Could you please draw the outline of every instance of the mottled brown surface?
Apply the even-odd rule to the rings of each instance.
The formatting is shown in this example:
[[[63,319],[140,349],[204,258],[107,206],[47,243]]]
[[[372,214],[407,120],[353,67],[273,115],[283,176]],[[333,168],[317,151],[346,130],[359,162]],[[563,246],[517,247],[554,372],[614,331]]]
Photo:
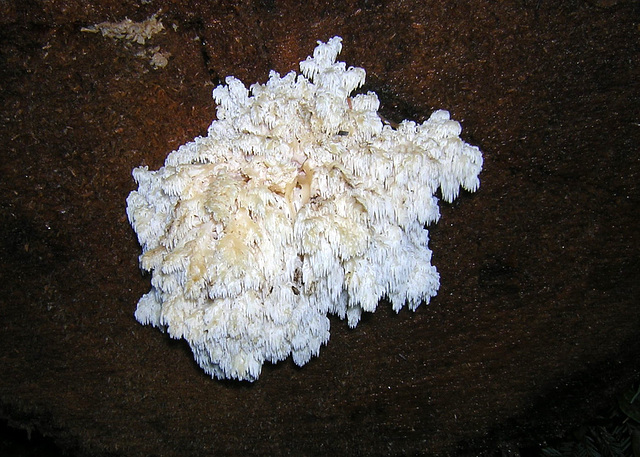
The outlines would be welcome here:
[[[0,415],[18,425],[36,429],[78,455],[142,456],[253,455],[384,455],[447,454],[534,445],[595,413],[640,371],[639,251],[640,15],[637,1],[375,2],[311,2],[300,8],[269,0],[232,7],[196,1],[105,2],[90,7],[83,1],[0,2],[0,257]],[[230,73],[249,83],[266,80],[270,68],[286,73],[311,52],[316,42],[338,34],[344,38],[342,61],[368,69],[368,89],[378,91],[387,118],[424,120],[434,108],[447,108],[463,125],[463,139],[482,148],[485,160],[481,189],[443,208],[441,222],[431,230],[434,259],[443,283],[432,305],[395,315],[384,302],[354,330],[333,318],[331,342],[302,370],[289,361],[265,368],[255,384],[213,381],[197,367],[187,346],[133,320],[136,301],[150,286],[136,264],[140,249],[125,216],[125,197],[135,187],[129,172],[141,163],[158,168],[168,152],[205,131],[215,112],[210,91]],[[144,48],[80,31],[81,27],[108,20],[142,20],[159,11],[166,30],[147,43],[172,53],[167,68],[155,70],[134,52]]]

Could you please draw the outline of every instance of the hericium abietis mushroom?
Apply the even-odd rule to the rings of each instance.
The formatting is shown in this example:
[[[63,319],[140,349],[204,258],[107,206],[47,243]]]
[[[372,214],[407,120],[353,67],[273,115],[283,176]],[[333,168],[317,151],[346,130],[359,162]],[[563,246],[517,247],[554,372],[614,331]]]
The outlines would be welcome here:
[[[377,112],[380,103],[374,92],[350,94],[364,83],[366,70],[335,61],[341,49],[341,38],[318,44],[312,56],[300,63],[301,74],[291,72],[283,77],[272,71],[266,84],[253,84],[248,90],[238,78],[230,77],[213,91],[218,112],[205,137],[199,137],[168,155],[164,166],[155,172],[139,166],[132,173],[139,187],[127,199],[127,214],[142,247],[141,268],[151,272],[151,290],[140,299],[135,315],[139,322],[165,329],[171,337],[187,340],[200,366],[213,377],[256,381],[266,360],[275,363],[291,355],[295,363],[303,366],[329,339],[329,312],[347,320],[349,327],[356,327],[363,311],[374,312],[381,298],[387,297],[396,312],[406,305],[413,311],[437,293],[440,278],[431,261],[426,225],[439,220],[437,189],[446,202],[456,198],[461,187],[472,192],[478,188],[483,159],[480,150],[460,140],[461,124],[450,119],[448,111],[436,111],[423,124],[405,120],[394,128],[381,120]]]

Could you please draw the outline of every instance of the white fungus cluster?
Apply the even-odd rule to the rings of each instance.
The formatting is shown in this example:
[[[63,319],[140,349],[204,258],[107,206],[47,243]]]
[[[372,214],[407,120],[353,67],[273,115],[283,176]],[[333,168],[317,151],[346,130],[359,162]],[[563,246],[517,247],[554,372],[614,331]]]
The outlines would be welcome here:
[[[483,160],[479,149],[460,140],[461,126],[444,111],[436,111],[422,124],[404,120],[396,129],[384,123],[376,112],[380,104],[375,93],[350,95],[365,82],[365,71],[335,60],[341,49],[341,38],[335,37],[319,45],[300,66],[302,74],[290,73],[283,77],[272,71],[266,84],[254,84],[248,90],[238,78],[230,77],[212,92],[219,108],[206,137],[199,137],[170,154],[158,172],[139,166],[132,173],[140,188],[127,198],[127,214],[142,246],[141,268],[151,272],[151,291],[140,299],[135,316],[139,322],[165,329],[172,338],[183,338],[189,343],[200,366],[213,377],[256,381],[266,360],[275,363],[291,355],[296,365],[305,365],[329,339],[329,312],[347,320],[349,327],[356,327],[363,311],[373,312],[382,298],[387,297],[396,312],[406,305],[413,310],[436,294],[440,277],[431,262],[426,225],[439,220],[437,189],[447,202],[457,197],[460,187],[475,192]]]

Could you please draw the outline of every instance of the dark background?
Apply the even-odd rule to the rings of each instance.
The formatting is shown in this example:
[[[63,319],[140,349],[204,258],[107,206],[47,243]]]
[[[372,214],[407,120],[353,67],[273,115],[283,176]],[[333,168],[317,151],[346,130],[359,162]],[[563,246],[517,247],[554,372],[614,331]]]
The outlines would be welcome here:
[[[484,450],[534,447],[597,414],[640,375],[640,247],[638,207],[640,116],[639,93],[640,9],[636,1],[317,1],[294,7],[292,2],[250,2],[102,1],[0,1],[0,415],[11,430],[25,429],[75,455],[108,456],[477,454]],[[482,148],[485,161],[480,190],[442,207],[442,219],[429,232],[442,287],[430,305],[395,314],[384,301],[354,329],[333,317],[330,343],[305,368],[298,368],[290,361],[266,366],[256,384],[213,381],[198,368],[187,345],[137,323],[133,315],[138,298],[149,289],[149,278],[138,271],[139,246],[125,216],[125,198],[135,185],[129,173],[139,164],[158,168],[171,150],[205,132],[216,112],[210,91],[231,74],[248,84],[266,81],[269,69],[288,73],[316,46],[336,34],[344,38],[340,60],[367,69],[367,89],[378,92],[386,119],[424,121],[434,109],[445,108],[463,125],[463,139]],[[144,20],[156,12],[166,28],[143,46],[80,31],[102,21]],[[138,53],[156,47],[171,54],[167,67],[156,70]]]

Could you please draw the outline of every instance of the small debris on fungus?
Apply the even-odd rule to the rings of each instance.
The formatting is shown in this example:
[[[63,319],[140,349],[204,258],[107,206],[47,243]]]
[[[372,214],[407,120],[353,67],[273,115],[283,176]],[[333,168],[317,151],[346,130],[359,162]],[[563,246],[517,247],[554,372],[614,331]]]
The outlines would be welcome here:
[[[141,324],[150,324],[188,342],[200,367],[216,378],[256,381],[266,360],[275,364],[291,355],[297,366],[305,365],[329,339],[329,313],[335,314],[355,328],[363,311],[373,312],[385,296],[397,312],[406,305],[412,311],[438,293],[439,275],[431,260],[426,226],[439,220],[437,189],[448,203],[458,196],[460,187],[472,192],[478,188],[483,159],[480,150],[460,140],[461,126],[441,109],[421,124],[406,120],[392,127],[378,116],[379,101],[375,93],[350,95],[365,82],[365,70],[336,61],[343,40],[336,36],[314,48],[313,56],[300,63],[301,74],[292,71],[283,77],[272,71],[266,84],[254,84],[248,89],[234,76],[213,90],[218,112],[205,137],[199,137],[169,154],[163,167],[154,172],[143,166],[132,170],[139,187],[127,199],[127,214],[142,247],[141,269],[151,272],[151,290],[140,299],[134,316]]]

